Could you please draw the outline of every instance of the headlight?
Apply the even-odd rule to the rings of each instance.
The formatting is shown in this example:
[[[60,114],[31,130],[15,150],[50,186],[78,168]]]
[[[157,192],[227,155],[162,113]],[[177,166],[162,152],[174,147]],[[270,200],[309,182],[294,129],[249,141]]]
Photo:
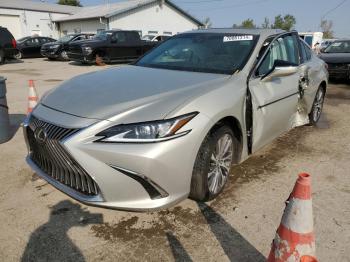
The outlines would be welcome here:
[[[85,47],[82,47],[83,52],[86,54],[91,54],[92,52],[92,48],[87,46],[83,46]]]
[[[52,49],[55,49],[60,47],[60,45],[58,44],[54,45],[52,45],[48,48]]]
[[[150,142],[157,142],[171,139],[177,137],[185,135],[192,130],[188,130],[177,133],[177,131],[181,128],[199,113],[197,112],[188,114],[184,115],[170,119],[164,120],[131,124],[123,124],[114,126],[107,129],[101,132],[96,135],[98,137],[103,137],[94,142],[133,142],[137,143],[141,142],[145,143]]]

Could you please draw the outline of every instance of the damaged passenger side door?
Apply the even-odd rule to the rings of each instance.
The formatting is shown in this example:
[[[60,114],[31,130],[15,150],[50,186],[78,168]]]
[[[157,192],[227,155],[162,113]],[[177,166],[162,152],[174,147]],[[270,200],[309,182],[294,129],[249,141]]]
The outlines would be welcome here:
[[[249,82],[249,90],[251,98],[251,103],[252,123],[250,136],[250,150],[253,152],[270,142],[275,138],[293,127],[298,104],[299,86],[299,75],[298,71],[299,63],[298,40],[296,35],[291,33],[282,35],[277,38],[270,44],[268,49],[257,66]]]

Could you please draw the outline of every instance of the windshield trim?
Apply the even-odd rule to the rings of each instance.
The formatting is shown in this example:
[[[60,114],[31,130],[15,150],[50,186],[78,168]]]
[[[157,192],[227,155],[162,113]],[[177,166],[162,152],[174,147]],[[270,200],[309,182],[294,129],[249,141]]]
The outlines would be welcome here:
[[[152,68],[170,70],[174,70],[186,72],[190,72],[207,73],[219,74],[232,75],[238,71],[240,71],[246,66],[252,55],[257,46],[258,41],[259,43],[260,35],[258,34],[249,34],[253,36],[253,44],[250,51],[246,57],[242,62],[240,66],[237,67],[232,70],[219,70],[203,68],[183,68],[175,66],[170,66],[150,64],[144,64],[142,65],[138,64],[141,59],[148,54],[154,50],[155,49],[152,49],[147,52],[136,60],[136,61],[131,64],[135,66],[136,66]],[[228,33],[226,34],[235,35],[246,35],[249,33]],[[160,47],[162,45],[166,42],[173,38],[174,37],[170,37],[170,38],[164,41],[159,45],[156,48]],[[190,33],[185,33],[177,35],[178,36],[184,35],[187,34],[204,34],[202,33],[196,33],[192,32]],[[220,32],[218,32],[212,33],[212,32],[209,34],[224,34]]]
[[[149,64],[137,65],[133,64],[136,66],[151,68],[158,69],[171,70],[187,72],[207,73],[219,74],[228,75],[234,74],[238,69],[235,68],[233,72],[230,70],[215,70],[204,68],[194,68],[188,67],[184,68],[177,66],[163,65]]]

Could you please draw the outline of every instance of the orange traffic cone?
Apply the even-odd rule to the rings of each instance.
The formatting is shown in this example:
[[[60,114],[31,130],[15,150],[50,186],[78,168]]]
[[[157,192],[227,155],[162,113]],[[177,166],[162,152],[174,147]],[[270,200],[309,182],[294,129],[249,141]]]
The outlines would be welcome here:
[[[33,80],[29,80],[29,90],[28,101],[28,105],[27,112],[28,114],[32,112],[34,108],[37,104],[38,100],[38,96],[34,85],[34,81]]]
[[[313,231],[313,218],[312,211],[311,188],[311,176],[305,173],[299,174],[299,175],[293,190],[289,198],[286,202],[286,208],[285,208],[281,223],[276,233],[268,259],[268,262],[283,262],[287,261],[289,262],[312,261],[317,262],[315,254],[315,239]]]
[[[97,66],[105,66],[106,64],[104,62],[102,57],[98,55],[96,55],[95,62]]]

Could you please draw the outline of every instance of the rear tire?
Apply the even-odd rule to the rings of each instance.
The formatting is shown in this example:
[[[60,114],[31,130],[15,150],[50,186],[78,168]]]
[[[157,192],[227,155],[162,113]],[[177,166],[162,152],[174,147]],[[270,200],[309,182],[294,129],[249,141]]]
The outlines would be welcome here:
[[[319,120],[322,113],[323,106],[325,94],[325,88],[322,86],[320,86],[317,92],[313,103],[311,113],[310,111],[309,117],[310,125],[315,125]]]
[[[0,64],[4,64],[5,62],[5,55],[4,51],[0,49]]]
[[[232,129],[227,126],[222,126],[218,127],[215,127],[205,138],[202,143],[197,155],[193,170],[189,197],[198,201],[207,201],[213,199],[221,193],[228,179],[234,157],[236,146],[238,142],[233,133]]]
[[[19,51],[14,57],[14,58],[18,60],[23,58],[23,56],[22,52]]]

